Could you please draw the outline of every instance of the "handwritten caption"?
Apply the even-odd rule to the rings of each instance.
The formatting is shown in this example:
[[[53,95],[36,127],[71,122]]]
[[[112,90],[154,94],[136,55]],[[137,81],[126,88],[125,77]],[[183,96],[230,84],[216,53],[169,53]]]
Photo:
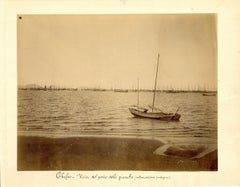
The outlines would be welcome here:
[[[77,173],[73,172],[73,173],[60,171],[56,173],[56,178],[62,180],[72,180],[76,179],[85,180],[115,180],[119,181],[128,180],[165,180],[170,179],[170,176],[159,176],[147,175],[133,174],[129,173],[129,174],[122,175],[115,173],[107,175],[103,174],[93,174],[89,175],[87,174]]]

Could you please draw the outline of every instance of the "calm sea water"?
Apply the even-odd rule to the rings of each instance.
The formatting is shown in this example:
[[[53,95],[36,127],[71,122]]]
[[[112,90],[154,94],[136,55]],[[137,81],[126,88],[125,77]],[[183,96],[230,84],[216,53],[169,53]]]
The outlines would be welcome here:
[[[18,95],[18,135],[31,135],[47,137],[91,136],[109,136],[160,139],[163,141],[174,144],[188,144],[217,145],[217,96],[204,97],[201,93],[157,93],[155,105],[168,112],[175,112],[178,106],[180,108],[179,113],[181,114],[181,118],[179,122],[170,122],[132,117],[128,109],[130,105],[136,104],[137,100],[137,93],[131,92],[126,93],[105,91],[107,92],[95,91],[41,91],[19,90]],[[148,105],[152,103],[152,92],[140,92],[140,105]]]

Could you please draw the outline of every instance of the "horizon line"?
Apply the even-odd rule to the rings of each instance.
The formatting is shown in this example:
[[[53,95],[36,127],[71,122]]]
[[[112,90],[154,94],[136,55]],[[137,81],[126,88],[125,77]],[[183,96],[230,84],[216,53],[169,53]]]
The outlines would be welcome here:
[[[152,91],[155,89],[151,88],[139,88],[141,89],[133,88],[124,88],[114,87],[116,88],[110,87],[105,87],[87,86],[63,86],[55,85],[51,84],[51,85],[44,84],[44,86],[43,86],[39,84],[26,84],[22,85],[17,85],[18,90],[19,89],[23,88],[32,89],[40,88],[55,89],[65,88],[66,89],[71,88],[83,90],[125,90],[138,91],[136,90],[143,91]],[[170,89],[168,85],[167,88],[160,88],[155,90],[160,91],[212,91],[216,92],[218,89],[205,88],[197,86],[194,86],[190,88],[189,89],[189,85],[188,88],[173,88],[172,86]]]

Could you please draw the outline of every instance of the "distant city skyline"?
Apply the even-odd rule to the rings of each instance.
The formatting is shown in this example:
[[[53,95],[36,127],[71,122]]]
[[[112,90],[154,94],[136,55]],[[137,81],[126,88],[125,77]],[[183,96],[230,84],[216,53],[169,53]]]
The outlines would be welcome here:
[[[216,16],[213,14],[206,14],[172,15],[167,15],[21,15],[21,19],[18,19],[18,85],[36,84],[43,85],[53,85],[65,87],[88,88],[121,89],[137,89],[137,79],[140,78],[140,89],[153,89],[156,68],[157,56],[159,52],[160,59],[157,90],[194,90],[198,89],[203,90],[217,90],[217,43]]]

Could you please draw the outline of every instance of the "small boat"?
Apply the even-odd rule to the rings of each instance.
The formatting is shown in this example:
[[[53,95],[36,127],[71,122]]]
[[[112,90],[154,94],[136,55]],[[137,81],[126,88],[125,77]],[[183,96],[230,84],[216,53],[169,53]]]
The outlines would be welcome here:
[[[169,93],[179,93],[179,91],[171,90],[167,90],[164,92]]]
[[[204,93],[201,95],[206,96],[216,96],[216,93]]]
[[[124,92],[125,93],[129,91],[125,89],[124,89],[114,89],[114,92]]]
[[[129,108],[130,113],[136,117],[140,117],[145,118],[162,120],[171,121],[179,121],[181,115],[177,113],[179,109],[179,106],[175,113],[168,113],[164,112],[158,108],[154,107],[156,91],[157,80],[159,61],[160,56],[158,53],[157,68],[156,73],[154,90],[152,106],[149,106],[149,108],[139,106],[139,79],[138,82],[138,101],[137,105],[134,105]]]

